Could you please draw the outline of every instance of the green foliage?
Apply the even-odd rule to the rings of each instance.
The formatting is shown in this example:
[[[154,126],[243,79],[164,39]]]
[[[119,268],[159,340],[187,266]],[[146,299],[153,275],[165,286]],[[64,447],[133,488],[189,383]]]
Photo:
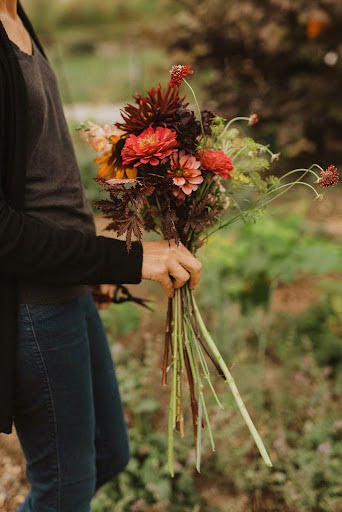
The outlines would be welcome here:
[[[279,315],[277,319],[277,325],[283,336],[287,338],[290,336],[305,344],[309,339],[318,364],[331,366],[337,372],[339,367],[342,363],[342,348],[341,344],[342,324],[342,300],[340,292],[340,282],[332,280],[322,281],[320,299],[318,303],[313,305],[310,309],[301,315],[293,315],[290,323],[287,315]]]
[[[341,269],[342,253],[341,247],[324,236],[311,236],[306,233],[305,221],[301,216],[287,213],[285,217],[281,213],[275,214],[274,210],[269,213],[265,213],[259,222],[244,224],[235,230],[228,232],[224,231],[216,235],[203,249],[203,260],[206,270],[203,276],[203,288],[208,298],[207,307],[214,307],[219,303],[222,292],[229,295],[230,300],[239,302],[245,309],[261,303],[267,307],[271,289],[279,284],[290,283],[299,274],[307,275],[308,280],[314,279],[314,276],[330,272],[337,272]],[[209,262],[216,262],[212,266]]]

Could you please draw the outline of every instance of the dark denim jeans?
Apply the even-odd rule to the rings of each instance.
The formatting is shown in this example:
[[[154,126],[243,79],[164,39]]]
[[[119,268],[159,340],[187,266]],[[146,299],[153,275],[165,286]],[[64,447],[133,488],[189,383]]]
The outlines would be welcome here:
[[[31,486],[30,492],[17,512],[89,512],[91,500],[98,488],[111,479],[126,467],[130,456],[127,430],[114,366],[103,326],[90,291],[80,298],[61,304],[20,304],[18,323],[19,330],[18,337],[15,406],[15,425],[26,460],[26,473]]]

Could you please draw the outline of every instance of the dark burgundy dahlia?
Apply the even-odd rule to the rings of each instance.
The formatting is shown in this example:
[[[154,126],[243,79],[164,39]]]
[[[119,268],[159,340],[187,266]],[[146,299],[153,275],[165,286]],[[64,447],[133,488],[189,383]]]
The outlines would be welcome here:
[[[185,149],[188,153],[192,153],[196,152],[197,142],[197,137],[200,135],[201,131],[200,123],[196,118],[193,111],[181,107],[177,110],[174,123],[172,124],[172,128],[177,132],[177,136],[179,143],[181,149]]]
[[[115,126],[126,133],[138,135],[150,126],[154,128],[161,126],[171,128],[174,122],[177,110],[181,107],[185,108],[189,104],[184,102],[185,96],[180,97],[178,89],[168,87],[164,90],[159,83],[156,88],[151,88],[145,97],[138,93],[133,96],[136,105],[132,104],[127,104],[121,111],[123,122],[116,122]]]
[[[202,120],[204,131],[206,135],[210,135],[211,133],[211,127],[213,123],[213,120],[216,116],[212,111],[204,109],[205,110],[201,110]]]

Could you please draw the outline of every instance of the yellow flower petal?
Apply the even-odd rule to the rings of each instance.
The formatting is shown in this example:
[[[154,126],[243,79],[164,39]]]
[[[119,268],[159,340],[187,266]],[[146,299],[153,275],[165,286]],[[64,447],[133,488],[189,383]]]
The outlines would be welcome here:
[[[120,137],[115,135],[112,135],[111,134],[110,139],[113,143],[115,145],[120,139]]]
[[[128,178],[132,179],[136,178],[137,174],[137,169],[135,168],[126,168],[126,173]]]
[[[98,173],[98,177],[103,177],[110,169],[110,165],[109,165],[107,160],[100,165],[100,169]]]
[[[124,171],[125,173],[124,169],[118,169],[116,172],[116,176],[115,174],[116,179],[123,179],[124,175]]]

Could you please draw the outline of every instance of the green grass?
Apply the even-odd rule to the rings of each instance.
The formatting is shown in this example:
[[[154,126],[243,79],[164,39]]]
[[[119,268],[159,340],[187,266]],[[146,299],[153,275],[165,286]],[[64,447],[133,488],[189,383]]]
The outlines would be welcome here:
[[[128,33],[131,35],[145,33],[156,28],[156,19],[158,23],[158,27],[170,21],[170,17],[179,10],[179,6],[162,0],[128,0],[124,2],[109,0],[102,0],[100,3],[80,0],[71,0],[67,2],[51,4],[48,0],[26,0],[25,7],[35,27],[42,33],[53,32],[65,33],[78,27],[86,29],[96,28],[100,36],[106,35],[108,26],[111,30],[111,34],[123,36]]]
[[[57,53],[51,53],[50,57],[54,68],[59,80],[62,95],[64,103],[121,103],[127,101],[136,90],[145,91],[159,82],[161,78],[168,76],[167,72],[171,64],[170,59],[161,48],[144,48],[136,52],[134,48],[121,48],[110,56],[92,55],[66,55],[62,60],[58,58]]]

